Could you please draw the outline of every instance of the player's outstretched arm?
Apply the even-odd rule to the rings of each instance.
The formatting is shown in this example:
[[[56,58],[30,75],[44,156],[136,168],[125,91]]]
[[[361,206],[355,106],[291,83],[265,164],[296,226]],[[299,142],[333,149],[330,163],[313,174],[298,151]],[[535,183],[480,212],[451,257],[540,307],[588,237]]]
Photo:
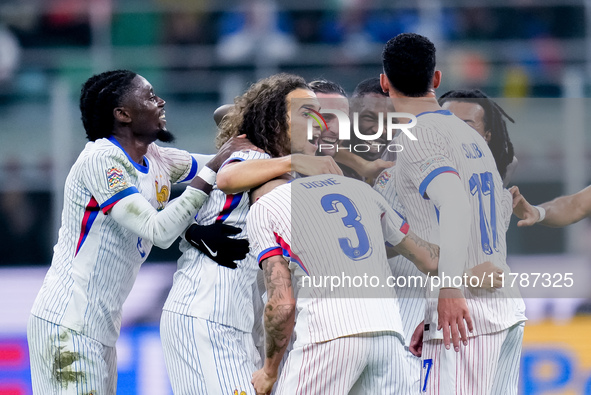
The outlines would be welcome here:
[[[513,206],[514,214],[523,220],[518,222],[518,226],[530,226],[538,222],[543,225],[551,227],[563,227],[577,222],[591,215],[591,186],[584,189],[572,195],[562,196],[540,205],[545,213],[544,217],[540,222],[540,212],[535,207],[528,203],[520,193],[518,188],[515,186],[510,189],[513,196]]]
[[[329,157],[318,157],[300,154],[294,154],[283,157],[267,159],[259,159],[240,162],[229,163],[222,168],[219,173],[217,179],[217,185],[220,190],[227,194],[233,194],[245,191],[258,186],[270,180],[274,179],[292,171],[309,176],[323,174],[337,174],[342,175],[342,172],[334,160]]]
[[[439,275],[452,278],[463,277],[465,263],[467,259],[468,244],[470,239],[470,204],[462,183],[459,177],[453,173],[443,173],[436,176],[429,184],[425,192],[439,210],[440,232],[440,244]],[[443,329],[443,339],[445,347],[449,349],[452,342],[455,350],[459,352],[460,340],[467,345],[467,334],[466,329],[473,332],[473,325],[466,301],[460,289],[456,288],[442,288],[439,293],[438,306],[438,330]]]
[[[140,193],[133,193],[119,200],[108,212],[114,220],[130,231],[162,248],[168,248],[189,225],[207,198],[215,181],[216,173],[221,165],[237,148],[242,147],[252,146],[248,140],[242,137],[229,140],[207,164],[191,182],[180,196],[168,204],[163,210],[157,211]]]
[[[520,192],[518,186],[513,186],[508,190],[511,192],[513,201],[513,214],[520,219],[517,224],[519,227],[530,226],[534,225],[540,218],[540,212],[526,200],[524,196]]]
[[[368,161],[350,151],[338,150],[334,157],[335,161],[351,168],[354,170],[360,175],[367,178],[375,178],[384,170],[393,166],[394,166],[394,162],[386,161],[379,159],[372,161]]]
[[[246,191],[251,189],[291,171],[291,164],[289,156],[284,157],[267,159],[257,159],[228,163],[220,170],[217,176],[217,187],[226,194],[234,194]]]
[[[264,364],[263,368],[253,373],[252,383],[258,394],[266,394],[270,392],[277,379],[279,365],[291,338],[294,325],[296,304],[293,291],[290,272],[287,261],[281,255],[276,255],[263,260],[262,265],[268,298],[264,311],[264,320],[266,348]]]

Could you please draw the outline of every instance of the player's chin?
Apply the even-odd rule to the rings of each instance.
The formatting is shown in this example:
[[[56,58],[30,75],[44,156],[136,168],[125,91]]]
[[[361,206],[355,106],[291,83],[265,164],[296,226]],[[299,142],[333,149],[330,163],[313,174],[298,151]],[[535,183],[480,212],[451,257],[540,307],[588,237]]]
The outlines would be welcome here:
[[[157,140],[162,141],[160,142],[170,143],[175,141],[175,137],[171,132],[164,128],[162,128],[158,130],[157,135]]]

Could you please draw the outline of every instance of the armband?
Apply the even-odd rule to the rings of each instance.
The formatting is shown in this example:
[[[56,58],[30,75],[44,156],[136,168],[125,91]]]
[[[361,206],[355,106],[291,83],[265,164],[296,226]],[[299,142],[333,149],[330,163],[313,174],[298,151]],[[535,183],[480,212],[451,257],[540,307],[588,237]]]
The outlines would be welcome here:
[[[213,170],[206,166],[204,166],[202,170],[197,175],[207,183],[213,186],[215,183],[217,174]]]
[[[538,223],[544,220],[546,215],[546,211],[543,207],[534,205],[533,207],[539,212],[539,219],[535,222]]]

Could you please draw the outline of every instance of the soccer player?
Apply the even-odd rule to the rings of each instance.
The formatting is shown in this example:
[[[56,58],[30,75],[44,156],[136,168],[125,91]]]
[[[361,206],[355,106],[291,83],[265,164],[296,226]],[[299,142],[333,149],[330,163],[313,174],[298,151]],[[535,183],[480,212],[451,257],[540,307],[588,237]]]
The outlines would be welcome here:
[[[576,193],[571,195],[561,196],[537,206],[530,204],[520,192],[518,186],[513,186],[510,190],[513,197],[513,213],[521,220],[516,224],[521,227],[527,226],[531,226],[538,223],[550,227],[562,227],[570,225],[590,216],[591,216],[591,187],[587,187]]]
[[[505,235],[510,218],[510,197],[504,188],[492,154],[485,141],[464,122],[439,106],[434,93],[441,80],[441,72],[435,69],[435,47],[427,38],[416,34],[406,33],[395,37],[386,44],[383,51],[384,74],[380,77],[383,90],[388,93],[397,112],[411,113],[418,118],[418,124],[410,130],[418,140],[413,141],[403,133],[395,140],[405,148],[398,156],[395,172],[398,197],[406,210],[408,223],[418,236],[440,246],[439,278],[442,282],[428,294],[424,326],[424,342],[422,346],[423,370],[422,390],[432,394],[516,394],[524,316],[524,305],[517,290],[509,288],[487,290],[464,288],[458,280],[466,269],[487,260],[507,272]]]
[[[396,158],[396,152],[389,151],[387,147],[391,142],[387,140],[387,113],[393,111],[393,109],[387,95],[383,91],[378,77],[374,77],[362,81],[357,85],[352,95],[352,112],[357,112],[359,121],[359,132],[364,135],[377,135],[381,124],[382,132],[379,137],[371,141],[371,150],[360,153],[361,157],[371,161],[380,158],[387,161],[395,162]],[[355,134],[352,134],[352,145],[360,143],[367,143],[367,141],[359,139]]]
[[[455,90],[449,91],[442,95],[438,101],[444,110],[448,110],[468,124],[480,134],[486,141],[492,153],[503,181],[505,187],[507,186],[517,166],[517,160],[514,155],[514,149],[507,130],[507,126],[504,117],[514,124],[514,120],[496,103],[481,91],[477,89],[472,89],[468,90]]]
[[[435,272],[437,263],[438,247],[417,238],[399,215],[389,208],[385,200],[365,183],[341,176],[321,175],[299,179],[279,187],[257,200],[249,213],[247,225],[252,247],[264,272],[268,298],[265,310],[266,356],[264,367],[253,375],[253,383],[258,395],[269,393],[277,379],[278,367],[293,330],[296,308],[299,316],[295,325],[296,341],[282,370],[276,394],[348,394],[352,389],[354,393],[381,394],[389,393],[410,394],[408,365],[404,358],[402,332],[395,290],[383,286],[391,271],[386,260],[385,240],[416,263],[425,272]],[[383,282],[373,290],[368,286],[357,288],[349,286],[337,287],[310,285],[310,278],[322,279],[333,275],[348,277],[370,277]],[[292,273],[297,281],[292,283]]]
[[[327,112],[322,114],[327,126],[321,130],[318,145],[317,155],[333,157],[347,176],[359,179],[369,179],[373,180],[383,170],[393,165],[393,162],[385,161],[374,155],[359,154],[351,150],[355,148],[343,147],[342,145],[360,141],[353,134],[350,142],[344,142],[339,140],[339,122],[335,114]],[[342,87],[336,83],[328,80],[321,79],[310,82],[309,85],[319,99],[321,105],[321,109],[335,109],[349,115],[350,111],[349,102],[346,93]],[[360,116],[361,124],[367,117],[367,113],[365,119]]]
[[[179,260],[172,288],[165,304],[161,322],[161,334],[167,368],[174,392],[178,394],[195,393],[213,394],[254,393],[250,381],[256,366],[256,352],[251,333],[254,324],[253,309],[253,290],[258,269],[255,256],[248,256],[232,268],[217,265],[212,254],[190,248],[189,243],[181,242],[183,254]],[[304,139],[309,108],[319,109],[316,97],[301,77],[287,74],[279,74],[258,81],[236,100],[235,104],[223,118],[217,140],[220,145],[232,137],[243,134],[264,153],[251,150],[234,152],[224,164],[218,175],[212,196],[200,211],[196,221],[201,225],[221,223],[242,228],[249,208],[247,190],[277,176],[268,170],[270,164],[279,164],[280,174],[292,170],[291,149],[294,144],[302,151],[313,153],[316,147]],[[236,175],[232,169],[255,164],[255,170]],[[301,169],[295,162],[293,169],[304,173],[312,166],[306,162]],[[244,231],[235,236],[243,240],[248,236]],[[331,163],[324,158],[317,158],[321,164]],[[296,103],[301,107],[293,108],[291,104]],[[297,129],[304,132],[291,132]]]
[[[216,171],[232,150],[244,145],[227,145],[196,175],[199,167],[196,160],[188,152],[156,145],[155,140],[170,141],[173,136],[166,128],[164,100],[156,96],[150,83],[140,75],[126,70],[115,70],[92,76],[82,87],[80,105],[83,123],[89,142],[79,156],[67,177],[61,227],[51,266],[33,306],[28,328],[33,394],[115,394],[117,377],[115,344],[120,332],[122,306],[131,289],[141,264],[145,261],[153,244],[166,249],[189,225],[211,190]],[[191,180],[190,184],[175,202],[168,203],[171,184]]]
[[[309,82],[309,86],[319,100],[322,108],[336,109],[349,115],[349,103],[347,95],[344,89],[337,83],[323,79],[319,79]],[[322,156],[329,156],[333,158],[339,154],[337,148],[340,142],[339,135],[339,123],[336,115],[331,113],[322,114],[327,126],[321,129],[318,140],[318,147],[316,154]]]

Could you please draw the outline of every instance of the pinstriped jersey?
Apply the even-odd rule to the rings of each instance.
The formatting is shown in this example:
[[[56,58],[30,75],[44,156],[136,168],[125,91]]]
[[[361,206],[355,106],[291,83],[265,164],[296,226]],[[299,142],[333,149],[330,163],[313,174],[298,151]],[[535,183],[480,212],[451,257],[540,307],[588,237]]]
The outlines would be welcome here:
[[[404,283],[398,283],[405,286],[396,287],[397,294],[400,307],[400,312],[406,344],[409,347],[411,337],[417,326],[424,319],[425,307],[425,294],[426,288],[420,285],[426,283],[425,279],[426,275],[419,271],[413,263],[401,255],[388,259],[394,277],[400,277],[405,279]],[[395,167],[383,171],[376,179],[374,186],[374,190],[381,194],[391,207],[397,212],[406,217],[405,209],[400,202],[396,192],[396,188],[394,171]],[[421,281],[408,280],[420,277]]]
[[[145,165],[140,165],[132,160],[113,137],[88,143],[73,166],[66,180],[61,226],[51,265],[32,309],[32,314],[48,321],[65,326],[92,338],[108,346],[114,346],[119,334],[121,322],[121,308],[131,289],[140,267],[151,250],[152,243],[139,237],[113,220],[107,213],[121,198],[138,192],[157,209],[163,209],[169,200],[171,184],[191,178],[196,174],[198,165],[188,152],[172,148],[164,148],[151,143],[144,158]]]
[[[248,332],[252,330],[254,320],[252,300],[252,288],[258,272],[255,257],[251,254],[237,263],[237,269],[230,269],[219,265],[183,239],[180,246],[182,254],[177,264],[177,270],[174,275],[173,285],[163,309],[177,313],[202,318]],[[201,208],[196,219],[199,225],[209,225],[220,221],[226,224],[241,228],[242,232],[234,237],[247,238],[246,219],[249,208],[249,199],[248,192],[226,195],[215,184],[209,198]],[[263,159],[269,158],[268,154],[250,150],[234,152],[224,164],[236,161]]]
[[[282,255],[289,259],[289,267],[295,277],[294,289],[297,300],[297,316],[295,330],[298,344],[320,342],[355,334],[384,331],[394,331],[402,337],[402,332],[395,290],[384,285],[390,273],[385,251],[384,240],[396,245],[400,243],[408,229],[406,222],[390,208],[381,196],[375,192],[365,183],[341,176],[322,175],[298,179],[286,185],[281,186],[259,199],[252,207],[247,222],[251,243],[251,249],[257,254],[259,262],[274,255]],[[343,279],[343,286],[333,287],[323,281],[332,276]],[[364,283],[363,278],[372,279]]]
[[[441,173],[448,172],[457,174],[460,178],[470,202],[471,227],[467,261],[461,263],[464,270],[489,260],[508,274],[509,268],[506,263],[506,233],[512,211],[511,194],[504,188],[493,157],[486,143],[479,134],[450,112],[441,110],[417,115],[418,123],[412,130],[418,141],[412,141],[402,135],[397,138],[397,142],[405,147],[399,154],[395,169],[397,193],[406,211],[408,221],[414,232],[424,239],[439,244],[439,226],[437,209],[425,193],[430,182]],[[505,287],[492,291],[468,288],[463,291],[473,320],[475,329],[472,335],[477,335],[501,331],[524,319],[524,305],[518,290]],[[425,322],[433,330],[425,332],[425,339],[440,338],[442,333],[433,333],[437,325],[437,293],[428,296]]]

